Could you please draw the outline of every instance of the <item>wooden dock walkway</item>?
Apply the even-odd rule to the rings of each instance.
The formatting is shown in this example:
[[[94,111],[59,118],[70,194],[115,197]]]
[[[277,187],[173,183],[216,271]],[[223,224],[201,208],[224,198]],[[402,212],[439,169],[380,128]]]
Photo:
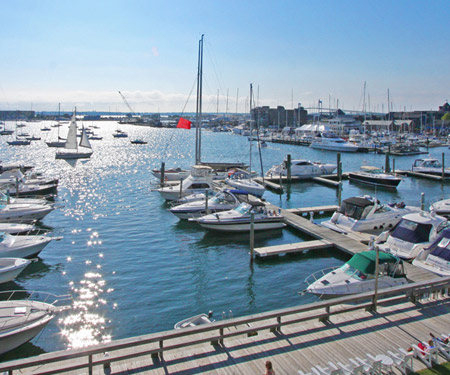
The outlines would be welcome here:
[[[304,215],[310,214],[311,212],[320,214],[323,213],[335,212],[340,207],[336,205],[325,205],[327,206],[322,206],[306,207],[289,209],[285,210],[287,211],[294,214],[303,216]]]
[[[443,182],[447,182],[450,181],[450,178],[446,177],[443,178],[442,176],[426,174],[424,173],[415,172],[406,170],[396,170],[395,173],[408,176],[411,177],[421,178],[426,179],[439,181]]]
[[[254,250],[256,256],[261,257],[266,257],[284,254],[297,253],[305,251],[315,250],[334,247],[334,244],[329,242],[325,240],[312,240],[314,241],[309,241],[286,244],[256,248]]]
[[[263,373],[265,360],[271,360],[277,375],[298,374],[299,369],[306,373],[314,366],[328,367],[328,362],[348,364],[350,358],[366,358],[367,353],[372,355],[385,354],[389,350],[397,353],[399,347],[405,349],[419,341],[430,340],[430,332],[437,336],[443,333],[449,333],[450,315],[449,278],[441,278],[426,283],[380,291],[376,313],[373,309],[372,293],[351,296],[216,322],[196,327],[170,331],[119,340],[86,348],[69,350],[46,354],[26,359],[0,363],[0,371],[9,371],[10,375],[20,374],[47,375],[61,373],[70,375],[81,374],[139,374],[152,375],[161,374],[189,375],[203,374],[230,375],[235,374],[250,375]],[[425,368],[420,360],[413,359],[414,371]],[[104,370],[104,363],[110,363],[110,370]],[[444,357],[439,356],[439,363],[445,362]],[[398,370],[392,369],[394,374],[401,374]]]

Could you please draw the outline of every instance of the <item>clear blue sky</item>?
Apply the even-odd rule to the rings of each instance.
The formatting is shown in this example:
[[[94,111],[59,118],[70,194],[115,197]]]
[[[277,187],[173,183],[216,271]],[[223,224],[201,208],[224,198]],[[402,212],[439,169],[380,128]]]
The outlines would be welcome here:
[[[329,1],[294,0],[224,1],[139,0],[77,1],[57,0],[19,1],[0,0],[1,9],[0,38],[0,109],[56,110],[59,101],[65,110],[70,110],[76,105],[79,110],[128,111],[117,91],[124,94],[136,112],[182,112],[196,77],[198,44],[201,33],[205,34],[203,107],[205,112],[216,112],[219,89],[219,112],[225,112],[228,91],[228,112],[235,112],[237,92],[239,88],[238,112],[248,110],[249,83],[253,82],[259,105],[295,107],[300,102],[307,108],[321,99],[324,107],[339,105],[346,109],[363,109],[363,87],[366,80],[371,110],[380,111],[387,108],[387,92],[389,88],[394,110],[422,110],[435,109],[450,98],[450,57],[449,36],[450,4],[449,0]],[[195,111],[195,89],[185,109]]]

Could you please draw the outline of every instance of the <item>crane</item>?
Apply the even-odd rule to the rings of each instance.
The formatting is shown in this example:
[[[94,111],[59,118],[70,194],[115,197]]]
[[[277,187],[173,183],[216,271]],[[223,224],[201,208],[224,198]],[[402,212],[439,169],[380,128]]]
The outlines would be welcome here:
[[[135,113],[133,109],[126,99],[124,95],[119,91],[118,92],[122,98],[124,102],[130,111],[130,117],[133,117],[131,116],[135,115]]]

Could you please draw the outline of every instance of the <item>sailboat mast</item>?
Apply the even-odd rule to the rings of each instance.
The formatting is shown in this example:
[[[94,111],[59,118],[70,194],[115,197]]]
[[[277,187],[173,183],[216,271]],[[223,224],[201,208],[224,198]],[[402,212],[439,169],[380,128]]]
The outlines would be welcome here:
[[[251,83],[250,86],[250,99],[249,103],[250,123],[250,135],[249,142],[250,140],[249,164],[249,168],[251,174],[252,168],[252,153],[253,133],[253,124],[252,107],[253,91],[253,87]]]
[[[202,110],[202,76],[203,54],[203,38],[204,36],[203,33],[199,42],[198,68],[197,85],[197,92],[196,115],[196,151],[195,164],[199,164],[201,161],[201,132]]]

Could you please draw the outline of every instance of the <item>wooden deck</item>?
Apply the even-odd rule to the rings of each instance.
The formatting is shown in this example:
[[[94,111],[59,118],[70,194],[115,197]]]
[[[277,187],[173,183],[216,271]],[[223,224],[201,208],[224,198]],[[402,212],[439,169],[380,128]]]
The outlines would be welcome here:
[[[336,205],[327,205],[325,206],[305,207],[299,208],[287,209],[288,212],[298,215],[306,215],[312,213],[310,212],[317,213],[327,213],[334,212],[340,207]]]
[[[119,340],[89,348],[50,353],[27,359],[0,364],[0,371],[8,371],[12,374],[88,374],[87,363],[93,363],[91,374],[170,374],[183,375],[191,374],[244,375],[263,374],[265,360],[271,360],[277,375],[297,374],[299,370],[309,373],[312,366],[326,367],[328,362],[348,364],[350,358],[360,357],[365,358],[367,353],[372,355],[387,354],[388,350],[398,352],[399,347],[405,349],[421,340],[430,340],[430,332],[437,336],[443,333],[450,333],[450,299],[448,295],[450,280],[441,278],[430,283],[419,284],[415,287],[399,287],[394,291],[381,291],[377,311],[373,312],[369,293],[358,296],[347,297],[240,318],[216,322],[209,325]],[[413,359],[414,371],[426,367],[419,360]],[[103,364],[110,361],[111,371],[104,371]],[[248,335],[252,329],[258,331],[257,335]],[[438,361],[445,362],[444,358],[440,356]],[[210,336],[220,330],[220,335]]]
[[[261,257],[267,257],[284,254],[297,253],[305,251],[308,251],[334,247],[334,244],[329,242],[325,240],[312,240],[314,241],[309,241],[287,244],[256,248],[254,250],[256,256]]]

